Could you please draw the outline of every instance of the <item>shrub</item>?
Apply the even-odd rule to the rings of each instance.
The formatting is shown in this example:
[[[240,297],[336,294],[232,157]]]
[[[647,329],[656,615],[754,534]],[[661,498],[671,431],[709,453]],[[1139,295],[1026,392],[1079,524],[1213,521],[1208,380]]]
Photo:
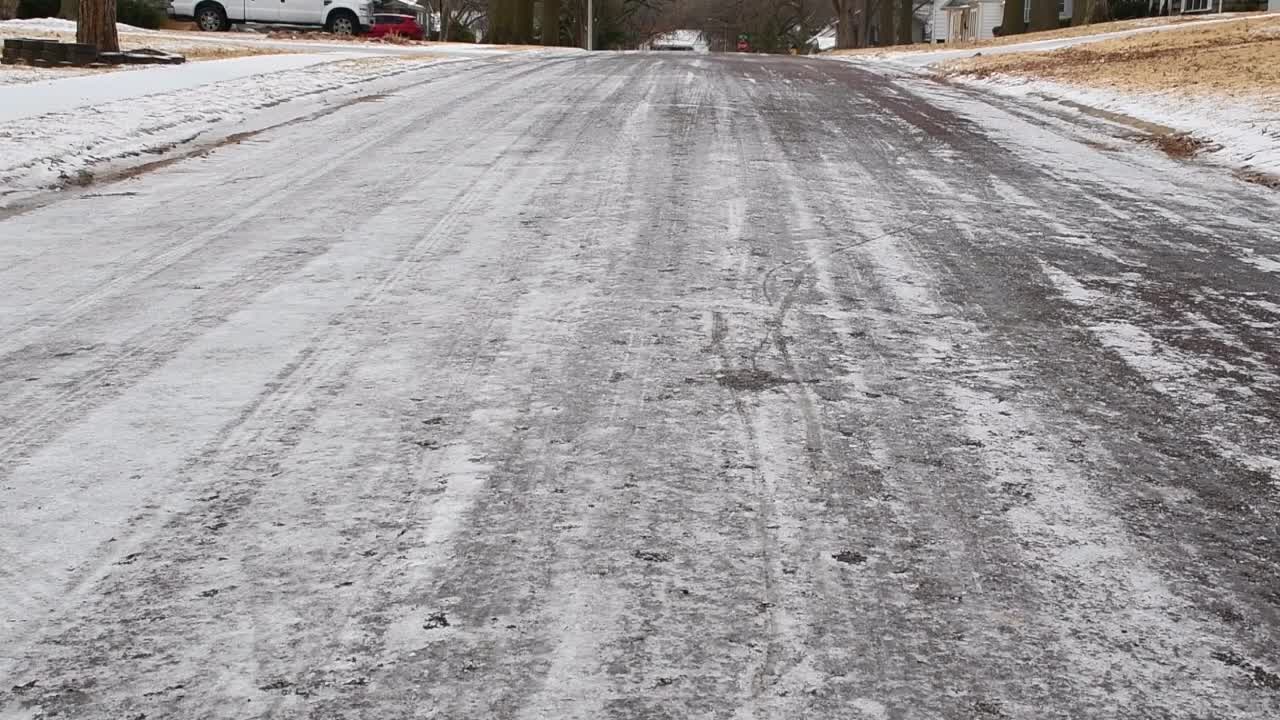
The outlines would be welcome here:
[[[117,21],[132,26],[149,29],[160,29],[167,18],[167,12],[152,0],[117,0]]]
[[[18,5],[17,17],[23,19],[53,17],[57,17],[60,9],[60,0],[21,0]]]

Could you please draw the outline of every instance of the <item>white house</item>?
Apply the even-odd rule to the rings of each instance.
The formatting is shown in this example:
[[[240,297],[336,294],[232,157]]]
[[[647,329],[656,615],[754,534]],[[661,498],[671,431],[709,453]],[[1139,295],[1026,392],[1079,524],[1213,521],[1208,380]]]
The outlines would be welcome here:
[[[926,2],[915,8],[913,15],[911,42],[916,43],[926,41],[929,37],[933,2]],[[811,37],[808,42],[809,46],[820,52],[824,52],[834,49],[837,43],[837,22],[833,21]],[[873,26],[870,30],[874,44],[879,44],[879,16],[875,15],[872,19]],[[892,44],[896,41],[895,37],[887,44]]]
[[[943,23],[939,25],[935,18],[934,42],[969,42],[994,38],[993,29],[1002,24],[1003,0],[941,0],[934,5],[940,5],[943,16]]]
[[[935,43],[954,42],[969,42],[994,38],[994,29],[1003,25],[1004,0],[934,0],[932,11],[932,34],[930,40]],[[1070,20],[1074,0],[1058,0],[1058,14],[1060,20]],[[1024,20],[1029,22],[1031,1],[1024,0]]]

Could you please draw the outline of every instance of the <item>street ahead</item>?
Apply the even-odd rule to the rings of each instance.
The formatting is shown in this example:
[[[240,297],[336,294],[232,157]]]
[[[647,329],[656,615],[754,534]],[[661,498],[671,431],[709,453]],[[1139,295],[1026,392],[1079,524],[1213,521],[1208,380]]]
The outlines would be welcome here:
[[[489,61],[114,184],[102,184],[0,222],[0,717],[153,718],[1028,718],[1280,718],[1280,245],[1277,195],[1200,163],[1175,161],[1094,121],[988,99],[972,90],[815,59],[631,54]]]

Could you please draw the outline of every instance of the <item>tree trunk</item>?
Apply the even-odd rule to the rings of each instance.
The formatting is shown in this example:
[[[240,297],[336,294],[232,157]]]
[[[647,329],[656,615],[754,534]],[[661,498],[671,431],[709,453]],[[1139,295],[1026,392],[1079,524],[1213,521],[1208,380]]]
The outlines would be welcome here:
[[[69,20],[78,20],[79,0],[60,0],[60,5],[58,17]]]
[[[1030,31],[1037,32],[1058,29],[1058,23],[1057,0],[1030,0],[1031,6]]]
[[[846,49],[854,47],[856,43],[854,31],[853,8],[854,0],[831,0],[836,19],[836,49]]]
[[[545,46],[558,46],[560,42],[559,30],[560,26],[560,0],[543,0],[541,20],[541,44]]]
[[[515,43],[520,44],[531,44],[533,37],[533,19],[534,11],[533,4],[534,0],[516,0],[515,21]]]
[[[99,52],[119,52],[119,45],[116,24],[116,0],[79,0],[79,15],[77,23],[77,42],[96,46]]]
[[[893,0],[875,0],[878,4],[877,33],[877,45],[885,46],[893,44],[893,22],[894,18],[893,5]]]
[[[897,43],[901,45],[906,45],[914,42],[913,31],[914,20],[913,5],[913,0],[897,0],[898,14]]]
[[[1086,0],[1074,0],[1072,8],[1071,26],[1078,26],[1086,24],[1085,16],[1086,8]]]
[[[1025,30],[1025,0],[1005,0],[1003,10],[1001,30],[1002,36],[1020,34]]]
[[[493,44],[508,44],[511,40],[511,27],[510,16],[514,0],[489,0],[489,26],[491,38],[489,42]]]
[[[857,21],[857,28],[856,47],[865,47],[869,46],[870,30],[871,0],[859,0],[857,7],[858,12]]]
[[[1083,20],[1083,24],[1088,24],[1096,22],[1108,22],[1111,18],[1110,8],[1108,0],[1078,0],[1079,3],[1085,6]]]

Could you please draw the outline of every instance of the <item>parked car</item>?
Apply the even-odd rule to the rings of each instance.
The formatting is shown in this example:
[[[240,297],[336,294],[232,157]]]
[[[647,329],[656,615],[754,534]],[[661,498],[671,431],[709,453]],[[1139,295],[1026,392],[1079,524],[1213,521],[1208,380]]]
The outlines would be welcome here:
[[[369,0],[169,0],[168,15],[174,19],[193,20],[201,31],[228,31],[233,24],[247,22],[296,25],[322,26],[332,33],[343,35],[355,35],[371,26],[372,4]]]
[[[397,14],[375,14],[368,35],[372,37],[381,37],[394,35],[417,40],[425,39],[426,35],[425,29],[414,16]]]

